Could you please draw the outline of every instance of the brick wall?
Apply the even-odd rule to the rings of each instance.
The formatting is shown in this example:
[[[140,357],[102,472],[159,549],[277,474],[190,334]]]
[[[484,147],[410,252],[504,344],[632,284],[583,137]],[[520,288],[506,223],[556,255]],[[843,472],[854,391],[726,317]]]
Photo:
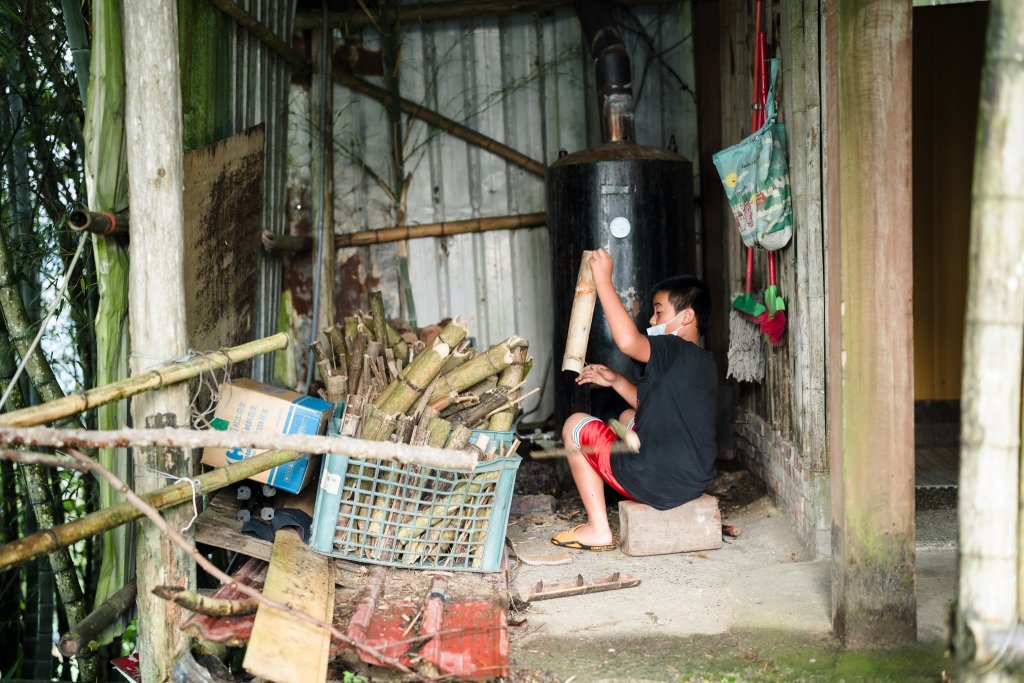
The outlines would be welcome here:
[[[757,414],[740,411],[734,424],[735,452],[740,461],[758,478],[765,483],[769,494],[777,506],[789,516],[802,541],[818,557],[830,556],[831,550],[830,479],[827,471],[814,471],[804,461],[798,448],[783,438]]]

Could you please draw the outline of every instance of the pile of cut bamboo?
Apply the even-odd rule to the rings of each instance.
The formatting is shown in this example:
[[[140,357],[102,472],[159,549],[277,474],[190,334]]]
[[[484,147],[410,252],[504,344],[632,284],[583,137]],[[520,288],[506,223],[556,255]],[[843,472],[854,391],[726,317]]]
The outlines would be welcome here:
[[[527,340],[514,335],[482,351],[469,345],[467,324],[458,317],[417,333],[385,320],[381,292],[370,292],[370,313],[361,312],[323,330],[327,342],[311,344],[327,400],[346,405],[336,432],[339,436],[473,451],[485,462],[515,454],[518,444],[510,432],[521,400],[520,389],[532,365]],[[397,564],[459,567],[461,561],[478,568],[488,521],[487,507],[492,504],[501,474],[500,468],[470,473],[440,470],[418,466],[349,461],[344,477],[334,546],[344,557]]]
[[[317,341],[311,345],[324,388],[320,394],[328,401],[345,404],[344,419],[338,431],[341,436],[460,449],[481,445],[468,443],[472,430],[505,432],[510,429],[522,398],[519,393],[534,360],[528,355],[528,341],[515,335],[481,352],[467,341],[468,328],[458,317],[419,335],[408,329],[400,333],[395,325],[384,318],[381,293],[370,292],[370,313],[361,312],[323,330],[327,344]],[[514,453],[518,444],[499,444],[498,456]],[[490,459],[485,445],[481,459]]]

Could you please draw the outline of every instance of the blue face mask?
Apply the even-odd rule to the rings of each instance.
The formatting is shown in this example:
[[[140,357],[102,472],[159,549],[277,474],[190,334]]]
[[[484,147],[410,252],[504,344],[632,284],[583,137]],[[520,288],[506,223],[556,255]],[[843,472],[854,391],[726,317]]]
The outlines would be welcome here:
[[[663,323],[647,328],[647,336],[660,336],[666,334],[667,324],[670,323],[680,317],[685,311],[679,313],[671,319],[665,323]]]

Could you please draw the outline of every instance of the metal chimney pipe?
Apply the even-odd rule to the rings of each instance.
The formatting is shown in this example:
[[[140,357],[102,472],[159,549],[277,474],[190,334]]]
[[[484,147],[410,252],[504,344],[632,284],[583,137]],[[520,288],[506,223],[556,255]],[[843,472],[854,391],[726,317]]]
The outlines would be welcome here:
[[[585,38],[595,64],[599,107],[601,118],[603,142],[634,142],[634,104],[631,81],[631,63],[613,13],[613,3],[608,0],[575,0],[575,6]]]

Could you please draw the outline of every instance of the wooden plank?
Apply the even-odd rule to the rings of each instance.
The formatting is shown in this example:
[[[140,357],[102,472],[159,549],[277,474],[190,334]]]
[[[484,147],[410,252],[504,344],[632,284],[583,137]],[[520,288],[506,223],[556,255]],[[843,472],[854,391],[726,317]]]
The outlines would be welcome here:
[[[203,351],[234,345],[252,340],[261,245],[264,156],[264,131],[262,125],[188,153],[184,159],[184,244],[185,300],[188,341],[190,347]]]
[[[244,668],[253,675],[280,683],[301,683],[325,680],[331,641],[329,632],[287,612],[262,605],[258,609],[243,664]],[[295,529],[285,528],[277,532],[263,593],[267,597],[282,602],[321,621],[333,620],[334,584],[332,566],[327,557],[311,552]]]

